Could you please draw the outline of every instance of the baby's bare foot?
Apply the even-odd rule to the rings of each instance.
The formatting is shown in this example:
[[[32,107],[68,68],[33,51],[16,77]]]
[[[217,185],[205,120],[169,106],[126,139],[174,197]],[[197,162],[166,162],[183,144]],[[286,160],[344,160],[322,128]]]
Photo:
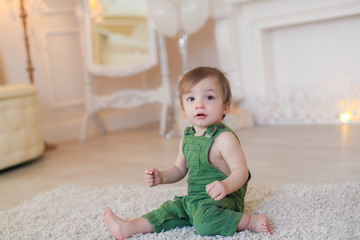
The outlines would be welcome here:
[[[252,215],[250,218],[249,226],[249,230],[259,233],[268,233],[273,234],[275,231],[270,228],[267,216],[264,214],[261,214],[257,215]]]
[[[110,231],[113,236],[116,240],[122,240],[127,238],[131,236],[130,235],[126,230],[127,230],[126,225],[127,225],[127,221],[120,218],[113,214],[112,210],[110,208],[106,207],[104,214],[103,221],[108,230]]]

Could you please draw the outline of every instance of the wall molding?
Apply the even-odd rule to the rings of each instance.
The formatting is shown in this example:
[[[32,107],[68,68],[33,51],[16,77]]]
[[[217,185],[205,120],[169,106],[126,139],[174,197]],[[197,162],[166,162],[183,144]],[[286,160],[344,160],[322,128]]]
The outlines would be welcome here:
[[[69,6],[65,8],[61,9],[57,8],[53,8],[49,6],[48,1],[50,0],[41,0],[40,3],[40,10],[42,14],[49,15],[59,15],[70,14],[74,14],[75,16],[75,10],[74,5],[76,4],[69,4]],[[79,0],[77,0],[73,2],[77,3],[75,2]]]
[[[274,81],[272,71],[272,65],[270,59],[269,61],[270,56],[269,52],[271,51],[268,46],[269,40],[268,42],[270,31],[279,28],[286,27],[290,27],[302,24],[313,23],[320,22],[318,21],[333,20],[339,18],[355,16],[356,15],[360,15],[360,2],[354,3],[334,6],[303,11],[281,15],[277,15],[263,18],[258,18],[251,21],[252,37],[255,43],[255,51],[257,71],[257,77],[258,81],[265,83],[265,92],[274,91]]]
[[[68,36],[79,35],[79,31],[76,29],[64,29],[62,30],[45,30],[43,33],[43,42],[45,47],[44,56],[44,60],[46,67],[46,80],[48,87],[48,95],[50,100],[50,104],[51,108],[55,109],[71,107],[84,105],[84,98],[72,99],[73,100],[64,101],[60,101],[56,99],[54,79],[53,78],[53,74],[52,70],[54,66],[52,64],[51,60],[51,56],[49,55],[48,42],[48,38],[52,36]]]

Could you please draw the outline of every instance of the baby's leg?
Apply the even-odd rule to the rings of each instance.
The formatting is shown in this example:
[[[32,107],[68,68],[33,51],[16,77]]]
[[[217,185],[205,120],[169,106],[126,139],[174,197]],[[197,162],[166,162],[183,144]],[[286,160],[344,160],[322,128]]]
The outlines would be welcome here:
[[[243,214],[243,215],[237,227],[237,231],[241,231],[248,230],[258,233],[268,233],[273,234],[275,231],[270,228],[267,216],[265,214],[253,215]]]
[[[122,240],[128,238],[133,235],[139,233],[148,233],[153,232],[153,228],[149,222],[146,219],[142,218],[138,218],[130,221],[124,220],[118,217],[114,214],[113,213],[111,209],[107,207],[105,210],[103,221],[108,230],[110,231],[114,238],[118,240]]]

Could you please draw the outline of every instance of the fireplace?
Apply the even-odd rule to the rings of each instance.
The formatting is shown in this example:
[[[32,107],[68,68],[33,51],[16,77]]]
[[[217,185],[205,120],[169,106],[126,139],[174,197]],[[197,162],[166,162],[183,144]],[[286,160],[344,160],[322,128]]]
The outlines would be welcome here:
[[[216,37],[220,62],[223,69],[229,73],[235,91],[241,92],[239,100],[239,107],[250,111],[254,116],[256,123],[260,125],[295,124],[340,124],[341,122],[360,123],[360,1],[354,1],[287,1],[215,1],[216,6],[223,6],[212,14],[216,20]],[[232,46],[227,48],[223,46]]]

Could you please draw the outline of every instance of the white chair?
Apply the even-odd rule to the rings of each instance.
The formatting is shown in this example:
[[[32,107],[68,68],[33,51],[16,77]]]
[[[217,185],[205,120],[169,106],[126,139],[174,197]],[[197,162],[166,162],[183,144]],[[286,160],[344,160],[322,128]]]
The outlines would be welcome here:
[[[86,112],[84,117],[80,140],[86,142],[89,122],[93,117],[102,134],[106,132],[105,128],[98,115],[99,110],[108,108],[123,109],[135,108],[145,104],[156,103],[162,104],[160,120],[160,135],[165,135],[167,128],[167,120],[168,112],[171,102],[171,93],[168,72],[168,62],[164,37],[160,34],[156,34],[155,30],[148,24],[146,15],[129,16],[119,14],[114,16],[114,9],[118,6],[107,6],[112,12],[107,14],[106,8],[101,10],[101,15],[94,9],[89,9],[88,0],[82,0],[78,14],[80,23],[81,35],[81,43],[86,62],[85,83]],[[121,77],[131,76],[146,70],[154,66],[158,63],[159,57],[161,76],[161,84],[158,88],[146,90],[132,89],[119,91],[106,95],[96,95],[93,90],[92,81],[94,76]],[[121,2],[112,0],[111,4],[115,5]]]

